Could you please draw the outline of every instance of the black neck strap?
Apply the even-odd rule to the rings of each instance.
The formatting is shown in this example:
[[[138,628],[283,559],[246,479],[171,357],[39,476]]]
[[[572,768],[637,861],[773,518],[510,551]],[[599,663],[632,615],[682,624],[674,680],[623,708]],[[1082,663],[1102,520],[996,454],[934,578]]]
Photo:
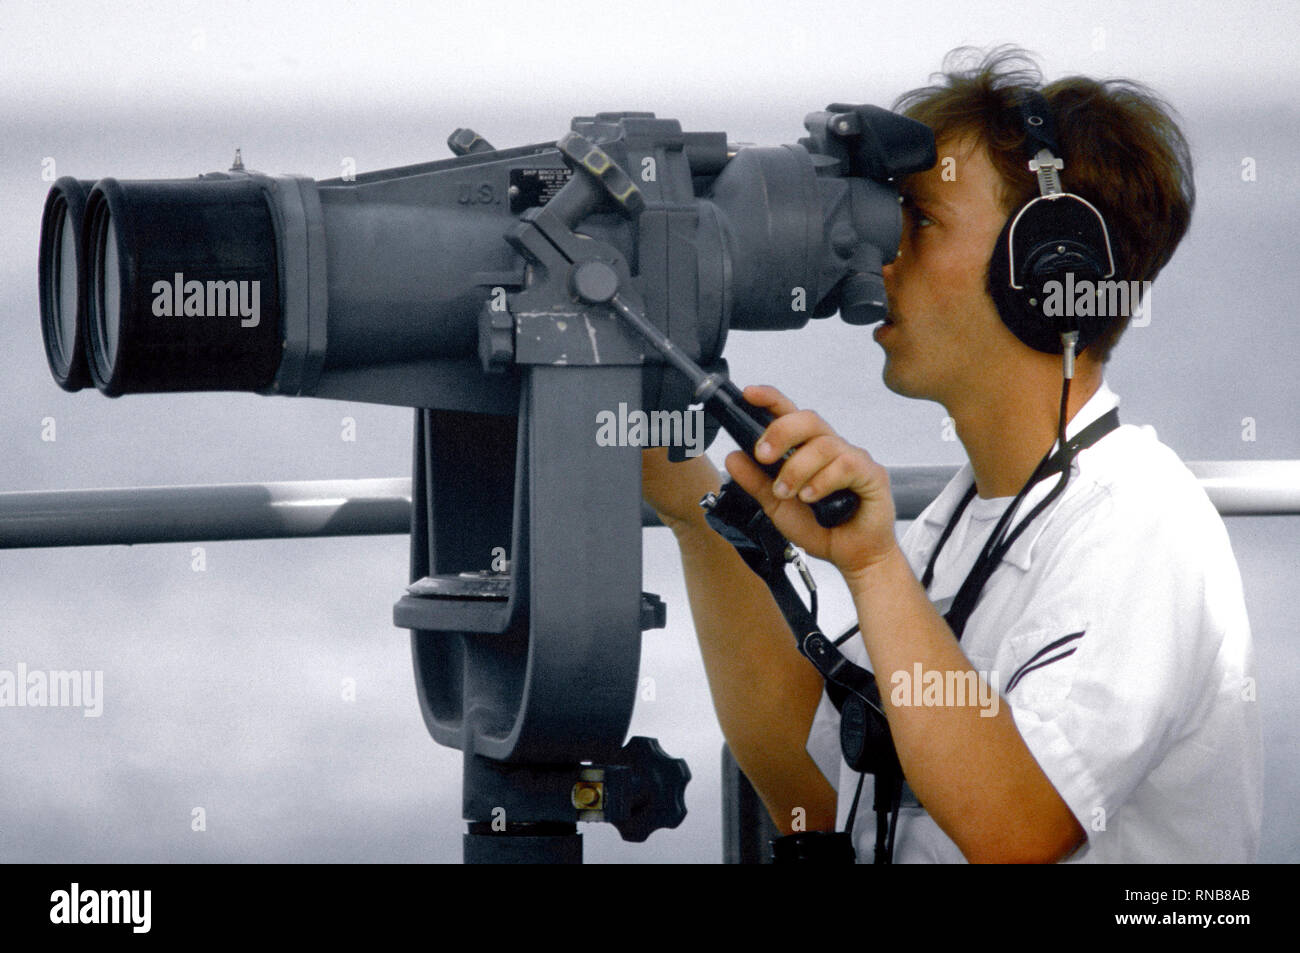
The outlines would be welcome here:
[[[945,618],[959,640],[985,584],[1011,546],[1038,514],[1050,504],[1064,487],[1064,480],[1008,535],[1006,528],[1020,502],[1033,486],[1056,473],[1067,474],[1073,459],[1079,452],[1095,443],[1119,426],[1118,408],[1114,408],[1066,442],[1064,446],[1045,456],[1020,492],[1004,512],[975,564],[961,586]],[[929,589],[939,555],[965,510],[976,494],[976,486],[972,483],[947,523],[931,556],[921,580],[923,588]]]

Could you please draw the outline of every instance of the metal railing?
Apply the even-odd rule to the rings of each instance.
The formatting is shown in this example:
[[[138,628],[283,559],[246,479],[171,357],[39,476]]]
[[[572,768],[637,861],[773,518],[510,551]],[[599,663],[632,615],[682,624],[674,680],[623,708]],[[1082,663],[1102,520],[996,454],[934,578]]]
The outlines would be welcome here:
[[[410,528],[411,482],[409,478],[364,479],[16,492],[0,493],[0,549],[231,540],[405,534]],[[1277,461],[1215,461],[1188,463],[1222,516],[1300,515],[1300,460]],[[899,520],[914,519],[954,475],[956,466],[901,466],[889,470]],[[646,507],[642,519],[646,526],[659,525],[653,513]]]

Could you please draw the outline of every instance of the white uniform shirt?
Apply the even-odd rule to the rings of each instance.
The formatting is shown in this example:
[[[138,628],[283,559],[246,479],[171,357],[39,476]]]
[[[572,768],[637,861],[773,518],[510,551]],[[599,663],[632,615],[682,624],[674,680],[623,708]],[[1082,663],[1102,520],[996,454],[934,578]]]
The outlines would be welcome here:
[[[1150,429],[1124,425],[1079,454],[1065,492],[1025,530],[988,581],[967,624],[960,646],[974,668],[996,685],[1030,751],[1083,828],[1088,840],[1068,860],[1075,862],[1250,862],[1258,851],[1262,799],[1262,742],[1253,675],[1251,642],[1240,577],[1223,522],[1194,477]],[[929,594],[940,614],[946,611],[1009,500],[974,497],[941,550]],[[838,829],[843,829],[859,778],[841,759],[838,714],[824,693],[808,739],[808,750],[839,795]],[[919,579],[949,518],[974,479],[968,463],[910,527],[900,545]],[[962,862],[960,850],[920,806],[901,809],[894,850],[894,862]],[[854,841],[859,862],[871,862],[874,852],[873,777],[867,775],[854,822]],[[1119,403],[1104,383],[1067,427],[1070,438]],[[1058,481],[1056,475],[1039,483],[1020,505],[1013,528]],[[856,635],[840,647],[851,660],[870,667],[861,638]],[[894,690],[890,677],[880,677],[882,695]]]

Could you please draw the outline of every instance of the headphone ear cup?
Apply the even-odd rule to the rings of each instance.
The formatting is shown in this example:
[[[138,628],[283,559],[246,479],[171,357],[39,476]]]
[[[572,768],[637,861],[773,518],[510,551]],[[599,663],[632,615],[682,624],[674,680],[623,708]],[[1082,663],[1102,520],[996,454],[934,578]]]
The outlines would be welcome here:
[[[1078,331],[1076,352],[1080,352],[1105,329],[1115,315],[1105,314],[1099,281],[1108,272],[1109,248],[1103,220],[1091,206],[1069,193],[1032,200],[1008,218],[997,240],[989,268],[989,291],[1005,324],[1024,344],[1043,353],[1061,354],[1060,334],[1068,329]],[[1020,289],[1011,286],[1013,272]]]
[[[1011,275],[1009,241],[1011,225],[1021,210],[1017,209],[1007,220],[995,244],[988,270],[988,291],[1003,322],[1022,343],[1037,351],[1054,354],[1061,353],[1060,333],[1052,320],[1044,317],[1038,307],[1029,305],[1028,300],[1032,295],[1028,286],[1020,292],[1011,286]]]

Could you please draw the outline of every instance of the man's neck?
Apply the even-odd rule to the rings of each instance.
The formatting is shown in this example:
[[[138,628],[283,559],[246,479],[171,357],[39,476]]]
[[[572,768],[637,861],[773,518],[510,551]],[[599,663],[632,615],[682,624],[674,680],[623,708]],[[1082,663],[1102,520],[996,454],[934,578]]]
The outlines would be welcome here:
[[[977,394],[967,393],[959,405],[947,408],[955,423],[955,428],[971,462],[978,494],[982,499],[1013,496],[1018,493],[1057,438],[1061,380],[1058,370],[1054,380],[1050,374],[1039,372],[1030,380],[1010,378],[1015,384]],[[1101,383],[1101,367],[1076,365],[1076,375],[1071,384],[1066,417],[1068,423],[1096,392]]]

